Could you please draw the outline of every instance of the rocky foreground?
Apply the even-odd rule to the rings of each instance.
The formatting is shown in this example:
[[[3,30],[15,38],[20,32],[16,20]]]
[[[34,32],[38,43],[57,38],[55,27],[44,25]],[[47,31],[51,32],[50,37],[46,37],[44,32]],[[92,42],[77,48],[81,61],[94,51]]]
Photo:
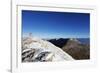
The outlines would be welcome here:
[[[62,50],[61,48],[57,47],[51,43],[45,40],[40,39],[35,37],[25,37],[27,38],[23,38],[22,43],[22,62],[45,62],[60,61],[68,61],[71,60],[69,61],[75,60],[71,57],[73,56],[71,56]]]

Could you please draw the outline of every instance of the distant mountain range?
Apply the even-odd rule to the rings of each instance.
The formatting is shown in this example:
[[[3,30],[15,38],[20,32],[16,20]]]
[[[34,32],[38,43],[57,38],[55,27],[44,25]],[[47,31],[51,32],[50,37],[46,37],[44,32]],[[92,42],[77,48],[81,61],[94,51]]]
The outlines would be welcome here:
[[[62,48],[66,43],[69,39],[61,38],[57,39],[50,39],[46,41],[48,41],[54,44],[54,45],[59,47]]]
[[[70,39],[72,38],[59,38],[55,39],[48,39],[46,40],[61,48],[67,43],[69,39]],[[81,44],[90,44],[90,39],[88,38],[74,38],[72,39],[77,39]]]
[[[75,59],[79,60],[86,59],[90,59],[90,39],[88,38],[65,38],[67,39],[63,38],[59,38],[61,39],[49,39],[48,41],[52,43],[56,46],[62,48],[62,50],[63,50],[70,55]]]
[[[83,44],[90,44],[90,38],[77,38],[77,40],[81,42]]]

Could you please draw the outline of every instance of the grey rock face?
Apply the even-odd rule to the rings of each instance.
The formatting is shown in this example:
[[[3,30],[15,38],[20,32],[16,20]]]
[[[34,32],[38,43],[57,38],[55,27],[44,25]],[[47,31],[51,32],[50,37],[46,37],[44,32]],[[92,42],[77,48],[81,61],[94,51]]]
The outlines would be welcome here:
[[[23,51],[22,56],[22,62],[43,62],[52,61],[54,54],[53,53],[48,51],[42,52],[40,52],[35,58],[35,54],[36,50],[34,49],[29,49],[25,51]],[[39,51],[39,50],[38,49],[38,51]]]
[[[34,61],[42,61],[40,62],[48,61],[52,61],[54,54],[51,52],[45,51],[47,52],[42,52],[36,57]]]
[[[22,53],[22,62],[28,62],[32,61],[32,57],[34,56],[35,50],[36,49],[26,49],[28,50],[23,50]]]

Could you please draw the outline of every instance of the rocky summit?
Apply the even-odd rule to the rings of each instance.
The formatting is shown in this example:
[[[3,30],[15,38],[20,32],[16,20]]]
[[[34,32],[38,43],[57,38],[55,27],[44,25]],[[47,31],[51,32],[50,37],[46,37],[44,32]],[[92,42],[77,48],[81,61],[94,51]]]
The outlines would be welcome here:
[[[41,38],[31,37],[24,37],[22,41],[22,62],[46,62],[61,61],[69,61],[70,60],[71,61],[75,59],[73,58],[72,57],[72,56],[65,52],[60,48],[54,45],[48,41],[40,39]]]

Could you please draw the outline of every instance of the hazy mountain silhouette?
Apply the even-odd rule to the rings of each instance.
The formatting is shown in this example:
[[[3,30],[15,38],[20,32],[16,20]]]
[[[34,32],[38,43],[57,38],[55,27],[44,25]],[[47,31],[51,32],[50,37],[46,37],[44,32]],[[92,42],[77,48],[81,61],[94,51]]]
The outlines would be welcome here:
[[[61,38],[57,39],[53,39],[47,40],[50,42],[54,44],[54,45],[59,47],[62,48],[66,43],[69,39]]]

